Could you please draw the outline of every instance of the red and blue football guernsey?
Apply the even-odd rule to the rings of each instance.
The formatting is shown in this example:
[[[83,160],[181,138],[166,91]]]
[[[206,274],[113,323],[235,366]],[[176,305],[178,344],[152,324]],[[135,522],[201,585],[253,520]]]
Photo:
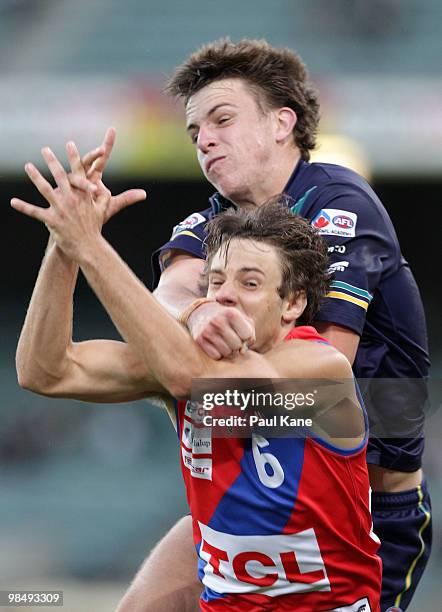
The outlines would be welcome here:
[[[181,465],[192,516],[194,538],[199,558],[199,575],[205,587],[200,601],[200,610],[280,611],[315,612],[332,610],[378,612],[381,577],[381,562],[376,552],[380,543],[371,531],[372,522],[369,507],[369,484],[366,463],[367,432],[363,442],[352,450],[342,450],[316,437],[266,438],[253,432],[250,438],[227,438],[211,437],[209,428],[201,428],[197,407],[191,402],[177,402],[177,423],[181,449]],[[312,327],[294,328],[286,339],[323,340]]]

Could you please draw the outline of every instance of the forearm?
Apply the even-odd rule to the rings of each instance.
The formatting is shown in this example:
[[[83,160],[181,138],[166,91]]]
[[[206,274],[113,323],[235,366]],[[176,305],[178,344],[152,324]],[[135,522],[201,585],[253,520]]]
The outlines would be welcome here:
[[[152,294],[159,303],[177,320],[185,308],[200,296],[196,293],[181,287],[179,288],[175,288],[171,286],[167,287],[158,287]]]
[[[202,375],[204,363],[208,360],[184,328],[169,314],[131,271],[107,242],[101,236],[91,250],[83,255],[80,265],[90,285],[106,309],[123,338],[138,354],[156,378],[172,395],[180,397],[187,394],[190,378]]]
[[[65,363],[67,350],[72,340],[72,314],[73,310],[72,299],[78,273],[78,265],[67,258],[50,238],[35,286],[19,340],[16,357],[16,365],[19,382],[23,387],[34,388],[38,385],[44,386],[50,383],[59,376],[63,369]]]
[[[199,259],[185,255],[179,255],[174,258],[173,263],[162,273],[159,284],[153,293],[158,302],[163,305],[176,320],[187,306],[202,295],[199,284],[201,272],[203,268],[203,262]]]

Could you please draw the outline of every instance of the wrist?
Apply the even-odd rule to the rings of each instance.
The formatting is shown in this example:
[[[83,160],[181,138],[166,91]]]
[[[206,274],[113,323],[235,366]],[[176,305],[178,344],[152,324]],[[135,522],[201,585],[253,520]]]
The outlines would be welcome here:
[[[59,269],[65,272],[69,272],[78,270],[78,263],[74,260],[61,249],[56,242],[52,238],[48,243],[44,256],[43,261],[46,266],[50,266],[51,268],[55,265],[57,270]]]
[[[107,251],[110,245],[100,233],[96,238],[87,242],[78,249],[78,254],[75,260],[80,267],[99,267],[101,262],[106,260]]]
[[[203,297],[195,300],[190,304],[183,310],[178,318],[178,322],[185,326],[187,326],[190,317],[198,308],[204,304],[210,303],[214,303],[216,301],[212,298]]]

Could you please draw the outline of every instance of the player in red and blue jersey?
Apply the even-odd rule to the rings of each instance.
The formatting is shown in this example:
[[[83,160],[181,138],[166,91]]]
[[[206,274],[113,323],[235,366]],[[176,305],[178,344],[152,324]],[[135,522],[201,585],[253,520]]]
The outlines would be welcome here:
[[[336,608],[348,610],[377,610],[380,578],[380,561],[375,554],[379,542],[372,532],[367,492],[369,488],[365,457],[366,435],[356,444],[354,439],[344,446],[342,439],[326,440],[314,433],[311,437],[263,437],[258,430],[250,438],[213,435],[210,427],[201,427],[204,416],[193,402],[179,402],[177,409],[178,432],[181,444],[181,462],[193,524],[194,537],[199,557],[199,573],[205,587],[200,606],[202,610],[329,610]],[[208,243],[208,297],[230,306],[239,306],[241,291],[234,286],[239,280],[253,292],[257,284],[258,270],[267,256],[266,244],[275,245],[283,257],[293,256],[292,273],[294,269],[315,288],[322,258],[300,234],[289,243],[288,239],[298,221],[285,208],[264,206],[248,215],[243,212],[219,216],[211,225]],[[306,342],[324,342],[313,327],[297,326],[285,336],[286,343],[299,342],[304,352]],[[314,375],[308,354],[303,355],[295,350],[286,356],[294,370],[299,371],[299,363],[305,361],[304,376]],[[266,326],[266,304],[261,301],[259,310],[245,310],[254,319],[258,329]],[[308,310],[296,320],[309,320],[314,311],[311,299],[307,296]],[[248,239],[258,246],[249,248]]]
[[[60,366],[40,388],[28,386],[47,395],[99,401],[121,401],[163,392],[182,399],[176,405],[176,422],[181,442],[182,468],[192,514],[204,588],[200,610],[273,610],[379,612],[381,562],[376,552],[380,542],[372,533],[366,460],[367,425],[347,359],[323,340],[312,327],[305,327],[317,309],[329,283],[326,244],[309,224],[283,207],[278,199],[254,211],[233,211],[217,217],[212,223],[208,239],[207,296],[202,301],[239,309],[256,327],[256,336],[247,352],[238,343],[236,359],[215,361],[207,356],[180,323],[171,318],[150,293],[143,287],[100,234],[101,210],[92,205],[87,191],[81,197],[70,187],[60,166],[51,155],[48,163],[61,187],[55,192],[38,172],[32,180],[48,194],[49,209],[16,202],[17,209],[48,224],[66,263],[77,262],[128,344],[103,340],[74,343],[64,336],[58,345]],[[284,424],[282,434],[268,436],[261,427],[220,437],[201,429],[194,403],[187,400],[196,377],[218,391],[222,379],[236,387],[250,378],[275,386],[282,378],[287,397],[301,396],[299,385],[309,385],[313,401],[282,409],[283,414],[310,416],[300,428]],[[43,264],[20,343],[28,334],[54,335],[53,327],[28,325],[39,315],[33,312],[50,277],[48,267]],[[18,349],[19,378],[30,380],[33,369],[52,364],[55,339],[39,358],[34,350],[24,358]],[[64,323],[72,323],[69,308],[64,308]]]

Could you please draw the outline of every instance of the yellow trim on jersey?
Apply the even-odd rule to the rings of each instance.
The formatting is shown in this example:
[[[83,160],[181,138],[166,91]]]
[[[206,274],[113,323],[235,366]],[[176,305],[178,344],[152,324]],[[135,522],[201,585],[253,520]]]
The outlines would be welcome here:
[[[186,235],[201,241],[201,239],[189,230],[184,230],[176,233],[175,236],[173,236],[171,240],[173,241],[176,238],[180,236]]]
[[[418,554],[413,561],[406,575],[404,588],[400,594],[397,597],[394,605],[398,607],[400,606],[401,599],[403,594],[410,588],[411,582],[412,574],[418,561],[424,553],[425,549],[425,544],[422,538],[422,533],[429,523],[431,519],[431,514],[426,508],[423,503],[423,497],[422,488],[420,484],[417,489],[419,503],[418,504],[418,508],[425,514],[426,518],[424,522],[419,530],[418,535],[421,544],[421,548]]]
[[[331,291],[325,295],[327,296],[325,297],[332,298],[341,299],[355,304],[366,310],[368,309],[368,303],[362,300],[344,293],[336,291]]]

